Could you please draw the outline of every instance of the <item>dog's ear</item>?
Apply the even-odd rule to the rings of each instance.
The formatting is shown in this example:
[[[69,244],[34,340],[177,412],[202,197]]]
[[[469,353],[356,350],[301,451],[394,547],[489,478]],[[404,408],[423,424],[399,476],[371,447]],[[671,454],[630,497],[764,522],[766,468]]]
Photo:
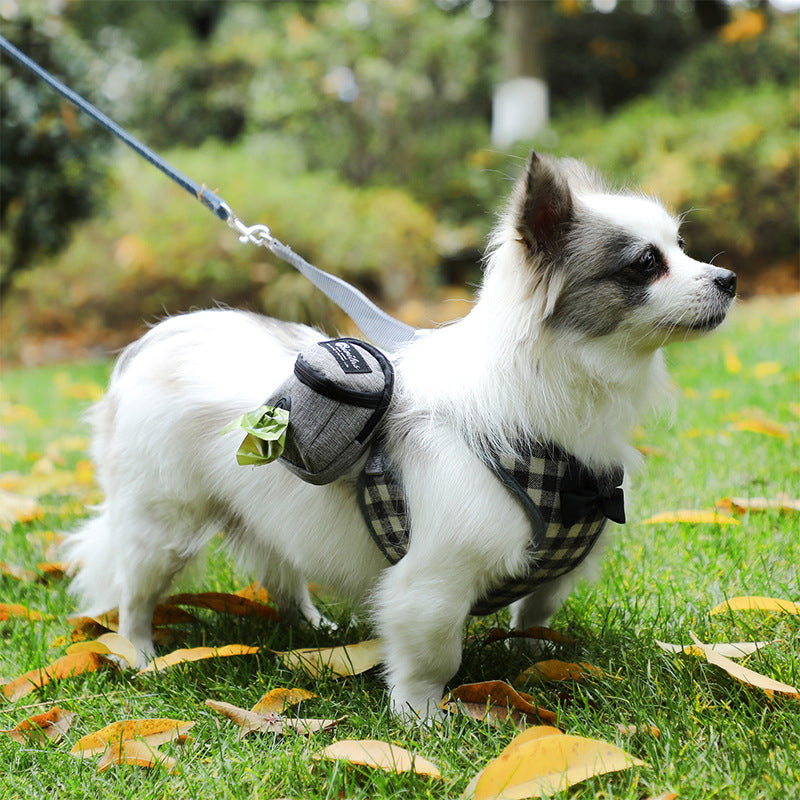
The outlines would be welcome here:
[[[573,199],[567,180],[556,160],[532,151],[528,159],[524,172],[517,185],[513,201],[514,225],[531,252],[554,256],[560,251],[568,227],[573,217]]]

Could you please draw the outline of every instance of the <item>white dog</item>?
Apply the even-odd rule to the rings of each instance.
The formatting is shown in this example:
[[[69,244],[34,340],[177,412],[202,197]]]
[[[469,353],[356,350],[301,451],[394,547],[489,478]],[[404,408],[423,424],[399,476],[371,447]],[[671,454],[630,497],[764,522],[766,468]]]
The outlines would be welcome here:
[[[489,598],[523,596],[512,606],[512,625],[521,628],[546,622],[574,583],[582,560],[609,516],[619,518],[619,476],[637,466],[637,453],[629,442],[632,429],[667,389],[668,379],[659,347],[710,330],[722,322],[735,294],[735,274],[687,257],[676,220],[656,202],[638,195],[613,193],[581,163],[531,154],[487,251],[485,277],[472,310],[464,319],[420,337],[395,356],[396,390],[380,431],[387,458],[401,478],[411,532],[406,555],[391,566],[373,539],[358,507],[355,478],[365,460],[349,475],[323,486],[308,485],[277,463],[259,467],[240,467],[234,459],[242,434],[220,432],[231,420],[261,404],[291,371],[298,352],[325,338],[311,328],[234,310],[199,311],[165,320],[124,351],[114,369],[107,395],[91,410],[94,432],[92,451],[106,498],[98,513],[68,541],[69,558],[80,565],[72,586],[91,614],[119,606],[121,634],[132,640],[143,663],[153,655],[151,620],[154,607],[178,571],[222,528],[241,562],[274,596],[286,619],[301,616],[316,626],[326,622],[310,601],[306,581],[318,582],[368,607],[384,647],[385,670],[394,712],[411,718],[434,713],[445,685],[460,665],[463,622],[472,608]],[[514,462],[527,464],[535,449],[552,455],[556,498],[572,462],[601,489],[585,501],[584,516],[595,521],[585,551],[567,558],[567,573],[545,570],[543,529],[531,538],[537,512],[527,509],[508,479]],[[547,537],[571,530],[556,506],[542,512]],[[502,595],[511,578],[515,592]]]

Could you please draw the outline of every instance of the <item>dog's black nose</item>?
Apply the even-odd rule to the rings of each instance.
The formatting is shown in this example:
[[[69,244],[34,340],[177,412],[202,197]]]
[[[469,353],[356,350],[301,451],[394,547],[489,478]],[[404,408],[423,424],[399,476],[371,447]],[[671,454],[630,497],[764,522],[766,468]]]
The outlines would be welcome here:
[[[720,270],[718,275],[713,280],[720,290],[731,297],[735,296],[736,292],[737,278],[734,272],[727,270]]]

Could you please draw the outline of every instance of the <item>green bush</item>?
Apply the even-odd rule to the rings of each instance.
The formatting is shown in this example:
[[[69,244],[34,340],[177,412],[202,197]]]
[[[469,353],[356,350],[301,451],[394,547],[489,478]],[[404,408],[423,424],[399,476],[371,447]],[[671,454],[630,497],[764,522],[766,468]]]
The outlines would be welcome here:
[[[46,334],[62,334],[85,327],[97,329],[132,328],[141,322],[193,307],[219,303],[247,306],[273,315],[335,328],[344,318],[307,280],[264,249],[238,243],[236,234],[157,171],[143,166],[137,156],[124,154],[108,216],[84,224],[68,248],[50,262],[17,277],[14,305],[5,316],[4,345],[9,348],[16,332],[33,329]],[[425,290],[435,278],[434,217],[400,190],[347,188],[329,174],[291,173],[292,153],[255,139],[247,146],[234,149],[210,143],[191,151],[171,151],[165,157],[184,171],[218,188],[245,224],[268,223],[276,237],[317,266],[358,284],[379,302],[392,306]]]

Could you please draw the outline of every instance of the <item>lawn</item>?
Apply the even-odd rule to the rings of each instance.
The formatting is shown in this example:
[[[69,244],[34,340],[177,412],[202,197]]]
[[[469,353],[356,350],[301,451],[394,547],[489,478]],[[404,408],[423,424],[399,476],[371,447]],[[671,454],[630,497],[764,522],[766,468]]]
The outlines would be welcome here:
[[[713,510],[722,498],[798,498],[799,350],[797,297],[741,303],[724,329],[705,340],[672,346],[667,354],[676,384],[676,409],[637,432],[637,443],[648,456],[627,505],[629,522],[614,538],[598,582],[580,586],[551,624],[575,642],[558,646],[553,657],[593,665],[603,672],[583,681],[543,681],[525,687],[539,705],[558,712],[558,725],[565,733],[613,742],[645,764],[578,783],[559,797],[639,799],[677,794],[680,798],[783,798],[794,796],[800,783],[800,702],[747,686],[696,655],[664,653],[655,640],[687,644],[693,631],[703,642],[765,641],[770,643],[742,661],[750,669],[792,686],[800,685],[800,616],[750,611],[708,614],[719,603],[736,595],[765,596],[800,601],[800,514],[775,509],[736,515],[736,523],[646,522],[655,515],[682,510]],[[54,681],[13,702],[0,699],[0,727],[8,728],[55,705],[76,714],[61,743],[18,742],[0,735],[0,798],[335,798],[458,797],[474,774],[499,754],[517,733],[510,723],[494,727],[459,714],[432,730],[408,730],[390,718],[377,669],[349,678],[311,677],[283,665],[272,651],[360,642],[372,634],[363,624],[348,622],[350,609],[325,596],[325,613],[341,623],[339,633],[319,634],[261,620],[189,608],[198,621],[174,629],[175,640],[161,649],[237,643],[262,646],[258,654],[205,660],[138,677],[109,668]],[[58,558],[54,543],[100,499],[87,458],[87,431],[80,414],[102,389],[112,364],[100,362],[5,371],[0,398],[0,512],[3,516],[0,561],[9,566],[0,579],[2,602],[41,612],[40,621],[13,615],[1,622],[0,679],[3,683],[64,656],[74,607],[61,577],[44,573]],[[162,746],[178,763],[175,773],[120,764],[98,774],[98,756],[81,760],[68,752],[77,739],[118,720],[162,717],[196,722],[186,743]],[[206,698],[250,708],[267,690],[299,686],[317,695],[301,705],[303,716],[347,719],[331,731],[312,736],[261,734],[238,738],[238,727],[206,706]],[[507,613],[467,624],[464,662],[451,685],[499,679],[510,683],[539,657],[482,639],[488,627],[507,624]],[[312,757],[338,739],[377,739],[403,747],[437,764],[443,779],[383,772]],[[211,549],[204,574],[192,578],[191,589],[230,592],[246,586],[253,578],[237,574],[221,549]]]

